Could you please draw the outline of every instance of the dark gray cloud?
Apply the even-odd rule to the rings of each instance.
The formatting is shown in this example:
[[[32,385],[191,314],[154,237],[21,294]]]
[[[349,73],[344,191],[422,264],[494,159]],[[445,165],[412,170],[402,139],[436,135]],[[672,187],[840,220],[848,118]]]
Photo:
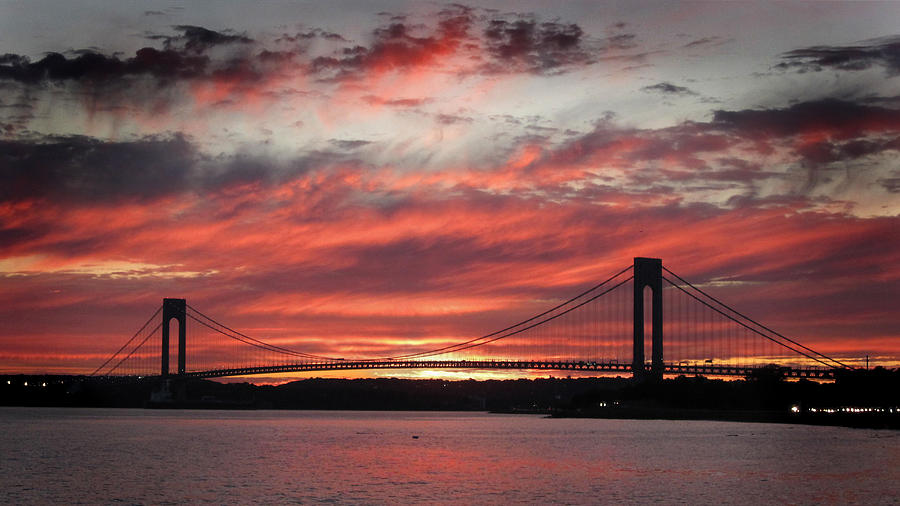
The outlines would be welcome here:
[[[33,105],[37,100],[33,98],[20,97],[20,98],[9,103],[0,98],[0,109],[10,109],[31,110],[33,107]]]
[[[900,194],[900,177],[893,178],[885,178],[878,181],[888,192],[892,193],[896,193]]]
[[[482,35],[490,57],[485,65],[486,71],[495,73],[524,72],[536,74],[558,74],[575,67],[591,65],[603,59],[642,59],[645,55],[623,55],[617,53],[637,47],[636,35],[631,33],[614,33],[604,38],[589,37],[578,24],[555,21],[540,21],[529,15],[495,16],[488,20]]]
[[[116,55],[107,55],[93,49],[73,51],[71,57],[58,53],[49,53],[39,60],[33,61],[27,56],[12,54],[0,55],[0,81],[14,81],[30,85],[36,85],[46,82],[62,82],[67,81],[89,83],[113,88],[121,86],[123,79],[139,76],[150,76],[164,82],[179,79],[193,79],[203,77],[241,77],[241,73],[250,80],[253,76],[248,70],[251,62],[240,56],[215,64],[207,53],[212,47],[235,44],[249,44],[254,42],[245,36],[224,32],[218,32],[195,26],[178,26],[174,28],[181,33],[175,36],[155,35],[147,36],[153,40],[161,40],[164,48],[145,47],[137,51],[133,57],[123,59]]]
[[[119,142],[104,141],[84,136],[50,137],[34,140],[0,140],[0,197],[0,202],[42,199],[72,203],[94,202],[99,203],[133,200],[150,201],[165,196],[189,192],[204,193],[246,183],[276,184],[312,170],[329,167],[339,162],[350,166],[356,162],[344,152],[353,150],[341,144],[342,151],[318,151],[285,161],[278,161],[264,154],[242,153],[213,157],[203,154],[183,135],[174,135],[169,137],[150,136],[133,141]]]
[[[682,46],[684,48],[692,48],[703,47],[718,46],[733,40],[717,36],[710,37],[702,37],[698,39],[695,39],[687,43]]]
[[[641,88],[642,91],[649,92],[654,92],[661,93],[665,95],[680,95],[684,96],[691,95],[696,95],[698,94],[688,88],[672,84],[668,82],[661,82],[659,83]]]
[[[900,35],[887,38],[874,40],[856,45],[840,46],[815,46],[793,50],[781,55],[785,61],[776,66],[783,69],[793,68],[808,71],[820,71],[826,68],[848,71],[856,71],[863,70],[878,66],[883,67],[889,74],[894,75],[900,74]]]
[[[592,55],[583,45],[583,30],[575,23],[541,22],[528,18],[512,20],[496,19],[490,21],[484,33],[488,48],[495,60],[495,64],[516,67],[520,66],[531,72],[547,72],[567,65],[588,63],[592,62]]]
[[[172,28],[182,33],[176,36],[154,35],[147,37],[154,40],[162,40],[166,50],[182,50],[194,53],[204,53],[213,47],[232,44],[249,44],[255,42],[245,35],[234,33],[229,30],[218,32],[203,27],[190,25],[179,25]]]
[[[0,121],[0,133],[10,136],[26,128],[27,125],[35,116],[34,112],[35,104],[38,100],[34,97],[23,94],[7,102],[0,97],[0,116],[4,121]]]
[[[182,189],[200,158],[192,144],[179,135],[168,139],[148,138],[131,142],[105,142],[82,136],[44,139],[38,142],[20,141],[0,141],[0,178],[5,182],[0,188],[0,201],[12,201],[45,198],[61,201],[103,201],[123,199],[150,199]]]
[[[293,34],[284,34],[276,40],[276,42],[299,43],[305,43],[311,40],[320,39],[341,42],[349,42],[344,37],[337,33],[315,28],[310,30],[302,32],[298,32]]]
[[[885,96],[869,95],[858,100],[861,102],[869,104],[876,104],[896,108],[900,108],[900,96]]]
[[[730,111],[718,110],[714,112],[712,126],[722,129],[740,131],[745,135],[760,136],[789,136],[805,132],[828,131],[845,138],[860,137],[873,132],[900,131],[900,111],[890,108],[867,105],[836,99],[823,99],[798,103],[786,108]]]
[[[0,80],[9,80],[32,85],[46,82],[77,81],[118,85],[121,79],[131,76],[148,75],[164,80],[194,78],[204,75],[209,65],[209,57],[202,55],[190,55],[174,50],[163,50],[147,47],[137,51],[134,57],[122,60],[116,56],[110,56],[93,52],[84,52],[70,59],[59,53],[50,53],[34,63],[26,56],[7,54],[0,57]]]
[[[805,145],[798,148],[797,152],[802,155],[805,160],[816,163],[825,164],[837,161],[851,160],[882,153],[886,151],[900,151],[900,136],[892,139],[857,139],[847,142],[822,141]]]
[[[839,180],[849,182],[854,176],[834,163],[852,161],[900,149],[900,113],[895,109],[865,105],[834,99],[826,99],[795,104],[787,108],[732,111],[716,111],[712,122],[706,127],[719,129],[739,140],[752,142],[760,152],[773,153],[779,147],[789,147],[796,158],[792,160],[797,174],[805,174],[805,185],[795,191],[812,196],[816,187]],[[876,170],[877,166],[870,166],[870,170]]]
[[[333,145],[342,150],[353,150],[365,146],[373,143],[370,141],[354,139],[353,140],[335,139],[331,139],[329,142]]]

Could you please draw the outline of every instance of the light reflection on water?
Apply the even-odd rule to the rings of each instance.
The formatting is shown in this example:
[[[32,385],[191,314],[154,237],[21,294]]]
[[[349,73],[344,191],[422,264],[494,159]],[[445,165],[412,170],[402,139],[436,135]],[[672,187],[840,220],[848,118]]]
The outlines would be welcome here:
[[[897,432],[828,427],[693,421],[548,419],[536,416],[466,413],[377,412],[181,411],[26,408],[0,408],[0,503],[297,503],[531,503],[651,503],[897,503],[900,499],[900,441]]]

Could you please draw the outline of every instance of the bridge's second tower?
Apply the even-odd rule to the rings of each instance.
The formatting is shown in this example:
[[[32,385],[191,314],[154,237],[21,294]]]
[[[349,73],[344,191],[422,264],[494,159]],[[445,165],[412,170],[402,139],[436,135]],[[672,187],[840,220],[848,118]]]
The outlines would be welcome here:
[[[161,375],[165,377],[169,374],[169,326],[172,319],[178,320],[178,357],[177,374],[185,374],[186,350],[186,299],[168,298],[163,298],[162,323],[161,369]]]
[[[633,357],[632,370],[635,378],[643,378],[662,379],[664,367],[663,358],[663,313],[662,280],[662,263],[661,259],[635,257],[634,262],[634,276]],[[644,287],[650,287],[652,294],[652,354],[651,367],[648,372],[645,367],[644,344]]]

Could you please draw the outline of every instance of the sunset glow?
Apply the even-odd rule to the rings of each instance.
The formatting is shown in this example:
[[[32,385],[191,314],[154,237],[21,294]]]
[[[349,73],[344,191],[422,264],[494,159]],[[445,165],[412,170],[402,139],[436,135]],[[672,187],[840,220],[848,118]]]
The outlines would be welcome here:
[[[49,2],[5,2],[0,11],[0,373],[90,373],[133,334],[165,297],[176,297],[250,336],[293,349],[333,357],[392,356],[464,341],[536,314],[616,273],[638,256],[662,258],[665,266],[761,322],[825,354],[894,367],[900,365],[900,54],[900,4],[825,3],[806,16],[809,3],[570,3],[409,4],[401,2],[215,4],[215,13],[199,5],[177,8],[151,3],[77,7]],[[424,378],[505,377],[502,372],[410,371],[338,372],[329,376],[391,375]]]

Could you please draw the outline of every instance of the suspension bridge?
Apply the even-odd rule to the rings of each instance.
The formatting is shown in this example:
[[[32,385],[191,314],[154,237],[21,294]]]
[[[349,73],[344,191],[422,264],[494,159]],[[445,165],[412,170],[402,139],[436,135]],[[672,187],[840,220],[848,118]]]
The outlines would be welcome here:
[[[761,370],[776,370],[787,377],[833,379],[837,372],[853,367],[814,350],[750,318],[663,266],[660,259],[635,257],[634,262],[602,282],[534,316],[485,335],[433,348],[405,349],[381,356],[336,357],[297,350],[242,333],[201,312],[184,299],[166,298],[144,325],[91,375],[112,376],[142,376],[206,378],[314,371],[376,369],[562,370],[630,373],[638,379],[660,379],[665,375],[749,376]],[[177,339],[177,362],[174,372],[170,366],[170,343]],[[177,331],[171,331],[172,323],[177,321]]]

